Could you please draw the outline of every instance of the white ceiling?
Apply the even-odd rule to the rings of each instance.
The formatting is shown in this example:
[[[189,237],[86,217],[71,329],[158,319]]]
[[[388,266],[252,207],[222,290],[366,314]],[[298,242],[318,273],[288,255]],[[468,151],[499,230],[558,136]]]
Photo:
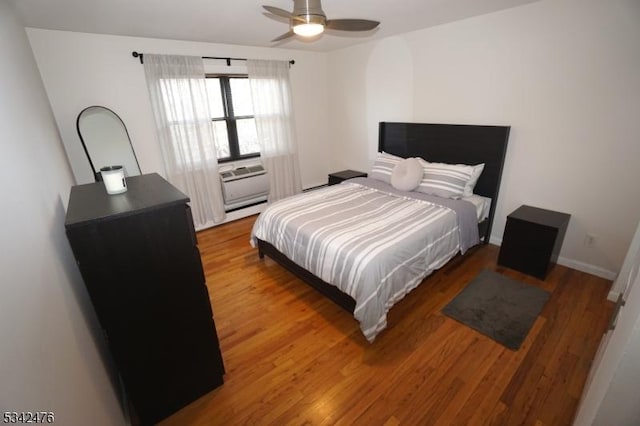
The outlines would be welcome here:
[[[356,33],[329,31],[312,41],[305,41],[295,37],[275,44],[269,41],[289,30],[287,19],[269,17],[260,6],[265,4],[288,10],[293,10],[293,0],[8,0],[22,19],[25,26],[30,27],[81,32],[195,41],[253,46],[268,46],[315,51],[331,51],[366,41],[416,30],[526,4],[538,0],[323,0],[322,8],[329,19],[354,18],[377,20],[381,22],[379,28],[370,32]]]

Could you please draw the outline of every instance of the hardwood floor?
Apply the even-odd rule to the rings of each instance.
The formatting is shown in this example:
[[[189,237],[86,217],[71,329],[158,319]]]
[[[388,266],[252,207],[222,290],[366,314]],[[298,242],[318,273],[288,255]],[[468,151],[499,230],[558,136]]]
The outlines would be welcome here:
[[[453,260],[397,304],[388,314],[388,326],[371,345],[364,338],[355,319],[268,258],[260,260],[256,250],[249,245],[249,236],[254,216],[197,233],[226,371],[225,384],[163,421],[163,425],[307,424],[320,425],[344,424],[373,425],[467,425],[484,424],[507,425],[570,425],[592,360],[613,308],[605,299],[612,282],[557,265],[544,282],[496,265],[498,248],[488,244]],[[484,267],[551,291],[551,296],[520,350],[513,351],[441,314],[441,309]]]

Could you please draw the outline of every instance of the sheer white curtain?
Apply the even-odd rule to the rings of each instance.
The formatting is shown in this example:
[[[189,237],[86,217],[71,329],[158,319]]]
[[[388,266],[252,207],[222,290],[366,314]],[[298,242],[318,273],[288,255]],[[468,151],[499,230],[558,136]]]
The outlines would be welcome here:
[[[247,60],[247,67],[251,90],[258,138],[260,144],[262,161],[269,177],[270,185],[269,203],[303,191],[302,187],[299,168],[297,144],[294,133],[294,126],[289,75],[289,61]]]
[[[168,180],[190,197],[195,227],[199,227],[212,222],[221,222],[225,217],[222,193],[218,171],[217,153],[206,87],[204,67],[202,58],[185,56],[144,54],[144,68],[149,92]]]

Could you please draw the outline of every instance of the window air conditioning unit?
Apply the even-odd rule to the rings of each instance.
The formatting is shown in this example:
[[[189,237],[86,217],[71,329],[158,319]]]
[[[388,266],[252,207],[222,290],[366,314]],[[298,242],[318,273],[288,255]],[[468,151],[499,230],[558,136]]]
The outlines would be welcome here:
[[[225,210],[230,210],[261,202],[266,201],[269,191],[269,181],[266,171],[262,165],[253,165],[255,166],[240,167],[230,170],[221,172],[220,176],[222,184]]]

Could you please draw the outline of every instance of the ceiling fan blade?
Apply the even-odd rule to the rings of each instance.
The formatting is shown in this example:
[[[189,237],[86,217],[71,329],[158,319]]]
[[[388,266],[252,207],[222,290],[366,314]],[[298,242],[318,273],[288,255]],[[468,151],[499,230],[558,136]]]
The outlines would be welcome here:
[[[345,31],[366,31],[371,30],[377,27],[381,23],[377,21],[358,19],[333,19],[326,21],[326,29],[338,30]]]
[[[293,30],[289,30],[288,32],[283,34],[276,38],[270,41],[275,42],[280,41],[290,37],[294,35],[294,34]]]
[[[285,10],[276,7],[265,5],[262,7],[270,13],[274,15],[297,21],[305,22],[305,18],[297,16]]]
[[[295,16],[290,12],[276,7],[265,5],[261,6],[269,12],[275,15],[291,19]]]

